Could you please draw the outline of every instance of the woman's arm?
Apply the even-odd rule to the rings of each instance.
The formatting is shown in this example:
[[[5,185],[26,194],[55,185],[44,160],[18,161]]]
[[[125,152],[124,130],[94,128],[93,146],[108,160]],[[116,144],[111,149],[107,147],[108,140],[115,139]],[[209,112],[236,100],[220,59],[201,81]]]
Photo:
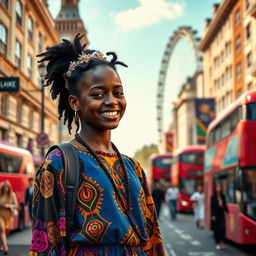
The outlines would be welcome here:
[[[229,212],[226,201],[225,195],[223,193],[222,198],[223,202],[224,210],[226,213],[230,213]]]
[[[211,219],[214,220],[216,219],[216,209],[214,196],[212,196],[211,199]]]
[[[32,206],[33,227],[32,228],[32,241],[30,247],[30,255],[40,255],[44,256],[49,255],[64,255],[65,249],[66,226],[65,205],[65,194],[63,174],[64,171],[61,154],[60,150],[54,150],[47,158],[44,163],[38,171],[35,179]]]
[[[153,199],[150,192],[145,173],[140,164],[135,161],[134,160],[135,170],[135,171],[140,180],[143,189],[145,194],[146,204],[147,208],[148,208],[145,212],[146,216],[145,217],[149,223],[153,226],[152,230],[153,231],[148,234],[149,238],[149,240],[145,243],[141,245],[141,249],[148,255],[153,256],[165,256],[165,253],[161,235],[158,223],[156,213]],[[152,210],[153,208],[153,212],[152,214]]]

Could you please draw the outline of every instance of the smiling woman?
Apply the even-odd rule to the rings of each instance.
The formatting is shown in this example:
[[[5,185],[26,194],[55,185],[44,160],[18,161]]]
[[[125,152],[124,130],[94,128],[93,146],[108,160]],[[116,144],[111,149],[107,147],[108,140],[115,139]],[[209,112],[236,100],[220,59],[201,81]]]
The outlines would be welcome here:
[[[115,65],[127,66],[118,60],[116,54],[112,52],[105,54],[113,57],[109,62],[104,54],[94,50],[86,50],[80,43],[81,36],[77,35],[73,43],[65,39],[61,44],[47,48],[46,52],[39,55],[42,61],[48,61],[46,78],[47,85],[51,85],[52,98],[59,96],[58,110],[60,119],[64,116],[64,123],[68,122],[68,127],[70,134],[72,129],[72,123],[75,122],[77,129],[74,139],[70,142],[76,151],[80,162],[80,176],[76,199],[75,213],[73,217],[73,225],[69,231],[66,230],[66,214],[65,203],[66,191],[64,177],[64,167],[62,153],[58,150],[52,151],[38,171],[35,179],[33,201],[33,229],[30,255],[67,255],[116,256],[120,255],[141,256],[149,255],[154,256],[160,256],[165,255],[152,197],[149,190],[145,174],[141,166],[131,158],[120,153],[116,147],[111,141],[111,130],[117,127],[126,109],[126,101],[124,96],[122,82],[116,70]],[[64,245],[68,239],[69,245]],[[72,235],[67,237],[68,232]]]

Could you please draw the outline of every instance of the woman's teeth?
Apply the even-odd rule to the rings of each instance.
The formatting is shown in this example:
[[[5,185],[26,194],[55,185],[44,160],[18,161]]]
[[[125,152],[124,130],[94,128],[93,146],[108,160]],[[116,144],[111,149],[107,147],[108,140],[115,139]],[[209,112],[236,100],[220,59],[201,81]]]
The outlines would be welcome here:
[[[112,112],[103,112],[101,113],[105,116],[114,116],[118,114],[118,112],[116,111]]]

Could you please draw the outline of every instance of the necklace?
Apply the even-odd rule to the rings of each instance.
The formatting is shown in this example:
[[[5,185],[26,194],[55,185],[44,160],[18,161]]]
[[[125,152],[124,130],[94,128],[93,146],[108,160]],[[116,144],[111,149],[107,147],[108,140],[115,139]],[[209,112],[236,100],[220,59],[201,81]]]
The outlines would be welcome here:
[[[116,194],[119,198],[120,203],[125,211],[127,212],[127,216],[128,215],[130,214],[131,204],[131,198],[130,193],[131,193],[129,176],[128,175],[123,159],[121,155],[116,146],[112,143],[113,148],[115,152],[116,152],[121,164],[124,174],[125,184],[127,188],[127,193],[126,197],[127,205],[125,203],[122,199],[122,197],[121,193],[117,187],[110,173],[107,169],[106,167],[98,156],[92,148],[83,140],[79,134],[75,134],[75,139],[88,150],[91,155],[95,158],[100,167],[101,167],[108,177],[110,181],[111,182]]]

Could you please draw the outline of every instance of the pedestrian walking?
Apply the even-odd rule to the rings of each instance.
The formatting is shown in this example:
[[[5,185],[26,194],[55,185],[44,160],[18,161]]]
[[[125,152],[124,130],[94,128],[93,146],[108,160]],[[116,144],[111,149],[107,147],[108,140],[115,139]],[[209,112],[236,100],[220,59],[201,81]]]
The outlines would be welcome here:
[[[219,250],[224,248],[224,243],[226,231],[225,212],[228,213],[228,209],[226,204],[226,200],[224,195],[222,191],[222,187],[220,183],[216,183],[214,187],[214,193],[212,197],[211,198],[211,211],[212,229],[213,229],[216,246],[216,249]]]
[[[191,197],[190,198],[192,202],[193,206],[194,214],[196,222],[197,229],[198,228],[203,228],[204,212],[204,198],[203,187],[202,185],[198,185],[197,187],[197,191],[193,193]]]
[[[101,256],[136,255],[140,256],[147,255],[159,256],[165,255],[152,197],[147,182],[145,174],[140,164],[128,156],[121,154],[111,141],[111,130],[116,128],[125,111],[126,103],[121,79],[116,70],[116,65],[127,66],[118,60],[115,52],[109,52],[105,55],[98,51],[86,49],[80,42],[81,36],[77,35],[72,43],[66,39],[60,44],[47,48],[47,51],[39,55],[42,61],[48,61],[47,67],[46,84],[51,86],[52,99],[59,97],[58,109],[60,118],[64,115],[64,120],[71,134],[73,120],[76,127],[75,137],[70,142],[75,149],[80,161],[80,177],[76,200],[76,205],[70,237],[66,238],[66,218],[65,199],[66,191],[63,178],[64,167],[61,151],[56,149],[49,154],[36,175],[33,202],[33,216],[34,221],[30,255],[90,255]],[[69,246],[65,247],[65,239],[68,239]]]
[[[26,190],[25,203],[28,207],[29,211],[30,220],[32,220],[32,205],[33,189],[34,180],[31,176],[31,178],[29,178],[29,186]]]
[[[7,180],[3,181],[0,185],[0,236],[1,248],[3,251],[5,256],[6,254],[7,256],[8,252],[7,237],[9,233],[13,226],[13,216],[19,215],[17,210],[18,204],[16,196],[12,189],[10,182]]]
[[[177,187],[172,183],[171,183],[169,188],[167,189],[165,199],[166,203],[169,205],[170,211],[170,215],[172,220],[175,220],[177,215],[177,204],[179,196],[179,191]]]
[[[155,185],[155,187],[152,192],[152,195],[154,202],[156,210],[157,216],[159,219],[162,204],[165,200],[164,191],[162,190],[161,183],[158,181],[156,181],[154,185]]]

